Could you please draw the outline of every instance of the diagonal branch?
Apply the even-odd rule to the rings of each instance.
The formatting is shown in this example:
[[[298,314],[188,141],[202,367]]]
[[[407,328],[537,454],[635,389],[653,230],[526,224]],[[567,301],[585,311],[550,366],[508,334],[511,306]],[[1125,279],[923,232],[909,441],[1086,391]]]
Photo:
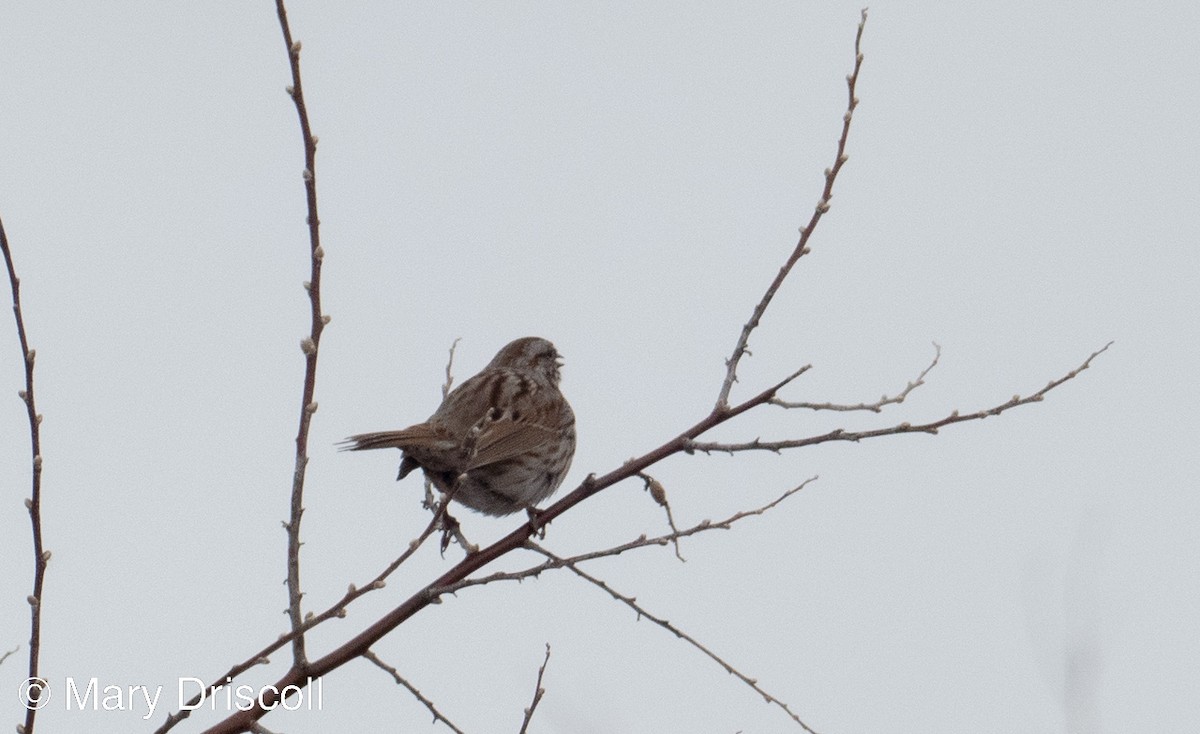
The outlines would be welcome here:
[[[763,697],[765,701],[781,708],[789,717],[806,731],[815,734],[817,733],[795,714],[786,703],[774,697],[759,686],[757,680],[746,675],[698,641],[667,620],[653,615],[635,601],[634,597],[622,595],[602,580],[583,571],[570,561],[558,557],[535,544],[529,544],[532,549],[561,564],[582,578],[601,589],[617,600],[634,610],[640,618],[645,618],[669,631],[716,662],[730,674],[736,677]]]
[[[20,299],[20,280],[16,272],[3,222],[0,220],[0,244],[9,278],[14,316],[25,374],[25,387],[18,394],[25,404],[29,427],[31,455],[31,495],[25,501],[31,524],[34,560],[33,591],[27,598],[30,608],[30,637],[28,663],[28,679],[39,679],[40,655],[41,613],[44,581],[47,565],[51,555],[43,546],[41,519],[41,482],[43,461],[41,452],[40,431],[42,415],[37,412],[34,388],[34,368],[36,353],[29,345]],[[37,710],[42,707],[37,704],[44,690],[40,685],[29,685],[27,710],[22,730],[26,734],[33,734]]]
[[[737,379],[736,373],[739,362],[748,352],[749,339],[752,332],[757,327],[775,295],[799,259],[809,252],[808,243],[815,228],[829,208],[835,180],[848,158],[845,152],[852,118],[859,101],[855,94],[856,85],[864,57],[861,51],[861,42],[867,18],[867,10],[863,8],[855,39],[855,61],[852,73],[847,76],[848,98],[847,108],[844,114],[842,132],[837,144],[834,164],[824,172],[825,183],[820,197],[807,225],[800,229],[800,237],[792,253],[779,271],[754,309],[750,318],[743,328],[731,355],[726,361],[726,374],[714,407],[714,412],[721,412],[726,409],[733,384]]]
[[[551,651],[550,645],[547,643],[545,647],[545,655],[543,661],[538,670],[535,686],[535,692],[530,706],[524,710],[524,715],[522,724],[518,734],[527,734],[528,728],[537,707],[544,695],[545,691],[542,685],[543,678],[549,662]]]
[[[497,572],[486,576],[469,578],[445,587],[431,588],[430,592],[438,595],[455,593],[465,588],[503,581],[521,581],[527,578],[535,578],[545,571],[563,568],[569,563],[574,564],[606,557],[613,557],[633,550],[668,545],[682,538],[717,529],[731,530],[734,523],[753,516],[761,516],[803,489],[818,478],[814,476],[786,491],[778,497],[762,506],[737,512],[721,521],[704,520],[694,526],[655,537],[640,536],[634,540],[605,549],[580,554],[557,561],[549,560],[522,570],[510,572]]]
[[[381,660],[373,651],[369,650],[361,655],[386,672],[390,674],[396,683],[405,688],[421,703],[428,709],[433,716],[434,723],[440,721],[457,734],[465,734],[461,730],[440,712],[431,700],[426,697],[412,684],[399,673],[397,669]]]
[[[822,410],[844,412],[861,411],[882,412],[884,406],[903,403],[910,393],[925,384],[925,379],[928,375],[938,364],[941,356],[941,346],[934,342],[935,354],[930,364],[925,367],[915,380],[908,382],[904,389],[892,396],[884,395],[874,403],[842,404],[830,403],[790,402],[777,398],[771,399],[770,404],[789,409],[807,409],[817,411]]]
[[[292,648],[294,665],[303,669],[307,664],[302,613],[302,593],[300,585],[300,525],[303,513],[303,498],[304,482],[308,461],[307,446],[309,430],[317,405],[314,399],[318,355],[321,335],[330,318],[322,313],[320,291],[322,262],[325,255],[320,243],[316,183],[315,158],[317,139],[312,133],[303,93],[300,69],[300,43],[293,40],[283,0],[276,0],[276,9],[291,67],[292,83],[287,89],[295,105],[299,119],[305,158],[303,177],[306,193],[307,217],[310,245],[310,279],[305,285],[310,301],[310,334],[300,342],[306,359],[290,505],[289,520],[285,523],[288,539],[287,564],[288,613],[293,633]]]

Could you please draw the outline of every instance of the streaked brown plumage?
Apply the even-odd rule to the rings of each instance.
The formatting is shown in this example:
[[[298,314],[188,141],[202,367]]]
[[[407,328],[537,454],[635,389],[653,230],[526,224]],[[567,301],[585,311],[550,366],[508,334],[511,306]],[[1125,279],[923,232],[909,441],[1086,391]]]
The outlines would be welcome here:
[[[398,480],[419,467],[442,493],[454,489],[453,499],[487,515],[505,515],[533,507],[556,491],[569,469],[576,443],[574,414],[559,390],[559,354],[548,340],[526,336],[503,347],[485,368],[452,391],[427,421],[401,430],[359,434],[345,440],[345,450],[398,448],[403,451]]]

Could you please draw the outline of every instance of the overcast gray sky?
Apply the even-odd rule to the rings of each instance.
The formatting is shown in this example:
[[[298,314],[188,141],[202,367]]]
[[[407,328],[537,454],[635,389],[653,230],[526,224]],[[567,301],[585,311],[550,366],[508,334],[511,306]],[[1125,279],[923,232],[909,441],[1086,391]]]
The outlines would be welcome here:
[[[591,570],[726,657],[822,732],[1190,732],[1200,718],[1200,594],[1196,310],[1200,286],[1199,8],[1195,3],[883,2],[872,4],[848,163],[811,248],[756,333],[734,397],[750,395],[806,363],[814,368],[786,391],[791,400],[858,402],[901,389],[943,347],[928,384],[882,415],[832,416],[762,410],[720,429],[716,439],[778,438],[936,418],[1034,392],[1113,339],[1110,351],[1041,404],[942,432],[772,455],[676,457],[656,468],[681,526],[763,503],[813,474],[821,478],[768,516],[684,542],[685,565],[664,548],[595,563]],[[423,525],[418,478],[394,483],[397,455],[336,453],[344,435],[417,423],[436,408],[448,345],[460,336],[456,374],[468,377],[510,339],[535,333],[558,344],[581,435],[570,484],[668,440],[709,411],[737,333],[813,209],[840,129],[859,3],[293,3],[289,7],[316,134],[329,327],[323,340],[304,523],[306,608],[319,610],[391,561]],[[158,711],[67,711],[63,690],[39,718],[39,731],[149,732],[164,720],[179,677],[213,678],[285,630],[284,535],[307,318],[302,156],[282,41],[270,3],[6,3],[0,10],[0,209],[20,270],[43,415],[45,540],[53,553],[45,593],[43,669],[48,679],[167,687]],[[534,732],[798,731],[784,715],[687,645],[562,572],[513,586],[470,589],[418,615],[375,648],[468,732],[517,731],[546,642],[554,648]],[[0,651],[22,646],[0,669],[1,717],[15,725],[29,622],[28,450],[15,331],[5,319],[0,353]],[[321,713],[274,714],[263,722],[274,731],[441,731],[415,700],[365,661],[325,680]],[[563,554],[664,531],[663,517],[636,482],[594,498],[552,524],[546,544]],[[358,631],[451,563],[431,551],[309,642],[319,652]],[[484,543],[516,525],[461,511],[468,535]],[[249,682],[272,682],[287,661],[282,653]],[[175,728],[198,732],[212,713]]]

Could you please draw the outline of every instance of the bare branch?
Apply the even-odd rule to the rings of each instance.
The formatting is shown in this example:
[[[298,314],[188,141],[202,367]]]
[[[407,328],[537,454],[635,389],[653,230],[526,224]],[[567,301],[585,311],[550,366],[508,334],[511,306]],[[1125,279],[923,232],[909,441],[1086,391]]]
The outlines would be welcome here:
[[[1090,366],[1091,362],[1111,346],[1111,342],[1094,352],[1079,366],[1062,377],[1048,383],[1045,387],[1026,397],[1015,395],[1006,402],[968,414],[961,414],[957,411],[936,421],[920,424],[902,423],[885,428],[863,431],[848,431],[839,429],[823,434],[804,438],[775,441],[763,441],[759,439],[740,443],[700,442],[690,442],[685,450],[690,451],[729,453],[763,450],[775,452],[833,441],[847,441],[856,442],[869,438],[910,433],[936,434],[942,427],[959,423],[978,420],[997,415],[1016,407],[1042,401],[1047,393],[1075,377]]]
[[[524,710],[524,718],[518,734],[527,734],[528,727],[532,719],[533,715],[545,692],[542,683],[543,679],[549,660],[551,652],[550,644],[546,643],[545,657],[538,671],[535,686],[535,692],[530,706]]]
[[[0,665],[2,665],[8,658],[14,654],[19,651],[19,645],[1,655],[0,656]]]
[[[30,517],[34,560],[33,589],[27,600],[30,606],[30,635],[28,665],[28,678],[39,678],[41,617],[44,579],[51,553],[43,547],[41,519],[41,483],[43,462],[40,440],[40,426],[43,416],[37,412],[34,385],[34,368],[36,353],[29,345],[20,299],[20,280],[16,271],[3,223],[0,220],[0,250],[3,254],[9,278],[14,316],[25,377],[25,387],[17,394],[25,404],[29,427],[31,458],[31,495],[24,502]],[[26,734],[33,734],[38,707],[37,702],[44,690],[39,686],[30,686],[29,692],[30,699],[22,729]]]
[[[305,167],[302,176],[306,192],[307,215],[306,222],[309,228],[310,280],[304,284],[310,299],[310,334],[300,342],[305,358],[305,372],[297,437],[289,516],[285,527],[288,539],[287,564],[288,614],[294,636],[292,640],[293,664],[298,669],[307,668],[300,574],[300,526],[303,513],[303,490],[308,461],[307,444],[312,417],[318,405],[314,400],[317,364],[321,335],[330,318],[321,311],[321,274],[324,251],[320,242],[315,163],[317,139],[312,132],[304,97],[300,69],[300,42],[293,40],[283,0],[276,0],[277,13],[291,69],[292,84],[286,88],[297,110],[304,149]]]
[[[941,354],[941,346],[934,342],[935,354],[930,364],[923,369],[916,379],[908,383],[903,390],[892,396],[885,395],[873,403],[843,404],[825,403],[791,402],[783,400],[777,397],[770,400],[770,404],[790,409],[803,409],[847,412],[856,411],[868,411],[879,413],[885,406],[902,403],[915,389],[925,384],[925,378],[939,362]]]
[[[861,51],[861,42],[867,18],[867,10],[863,8],[855,39],[855,60],[852,72],[847,78],[848,94],[847,109],[843,116],[843,125],[841,135],[838,141],[833,165],[824,172],[825,183],[820,197],[807,225],[800,229],[800,237],[791,255],[781,268],[754,309],[748,322],[744,325],[731,355],[726,361],[726,373],[713,412],[722,412],[728,407],[730,394],[733,384],[737,379],[736,373],[739,362],[748,351],[750,335],[759,324],[770,303],[798,260],[809,251],[808,243],[815,228],[829,208],[835,180],[848,158],[845,151],[852,118],[859,101],[855,94],[856,85],[864,57]]]
[[[698,641],[667,620],[653,615],[635,601],[634,597],[622,595],[609,586],[606,582],[583,571],[567,559],[560,558],[538,546],[532,546],[534,550],[559,563],[590,583],[600,588],[614,598],[634,610],[640,618],[645,618],[662,627],[689,644],[716,662],[730,674],[735,676],[763,697],[765,701],[779,707],[795,722],[808,732],[817,734],[791,710],[788,704],[776,698],[761,688],[756,680],[746,675]]]
[[[434,723],[441,722],[457,734],[464,734],[461,730],[436,708],[433,702],[422,694],[418,689],[399,674],[397,669],[384,662],[372,651],[368,650],[361,656],[391,675],[397,684],[405,688],[420,702],[428,709],[433,716]]]
[[[430,594],[439,595],[453,593],[465,588],[501,581],[521,581],[527,578],[538,577],[542,572],[564,567],[566,562],[576,563],[615,556],[637,549],[665,546],[681,538],[717,529],[730,530],[735,522],[751,517],[763,515],[803,489],[818,478],[815,476],[788,490],[772,501],[759,507],[738,512],[720,521],[704,520],[692,527],[655,537],[640,536],[634,540],[605,549],[576,555],[565,559],[563,563],[551,560],[514,572],[498,572],[481,577],[465,579],[451,585],[428,588]],[[526,547],[533,547],[528,541]]]

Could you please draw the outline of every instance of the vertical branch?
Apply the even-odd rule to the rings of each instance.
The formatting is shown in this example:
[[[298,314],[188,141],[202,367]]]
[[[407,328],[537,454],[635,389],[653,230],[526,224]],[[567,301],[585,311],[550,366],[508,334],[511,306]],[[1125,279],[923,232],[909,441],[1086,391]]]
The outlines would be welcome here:
[[[0,220],[0,249],[3,253],[10,282],[14,315],[25,373],[25,388],[18,393],[25,404],[29,425],[31,445],[32,482],[31,495],[24,501],[30,515],[34,558],[33,592],[27,597],[31,612],[28,672],[30,683],[25,699],[27,710],[24,723],[19,729],[24,734],[33,734],[39,699],[45,690],[35,679],[39,679],[39,666],[42,598],[45,573],[50,554],[43,546],[40,513],[42,458],[40,444],[40,424],[43,417],[36,410],[34,387],[34,375],[35,351],[29,347],[20,301],[20,280],[16,273],[3,223]]]
[[[534,712],[545,694],[545,690],[542,685],[545,672],[550,658],[551,650],[549,643],[546,643],[545,655],[542,663],[538,670],[534,695],[530,706],[523,711],[524,715],[521,727],[518,734],[527,734]]]
[[[732,354],[726,361],[727,372],[714,407],[714,413],[722,413],[728,409],[728,399],[733,383],[737,380],[736,371],[741,358],[748,352],[748,343],[751,332],[758,326],[762,317],[774,296],[798,260],[810,251],[807,244],[816,226],[824,214],[829,210],[833,187],[838,174],[848,159],[845,152],[851,121],[859,100],[855,95],[857,81],[864,57],[861,51],[861,42],[867,18],[867,10],[863,8],[855,39],[855,62],[852,72],[846,78],[848,89],[847,109],[843,116],[843,127],[837,146],[834,165],[824,171],[825,182],[821,196],[807,225],[800,229],[800,237],[791,255],[781,268],[755,308],[750,319],[743,327]]]
[[[299,62],[301,43],[293,40],[283,0],[276,0],[277,12],[291,68],[292,84],[286,88],[297,109],[305,153],[305,165],[303,176],[306,191],[307,219],[310,240],[311,278],[305,285],[309,295],[311,310],[311,333],[301,343],[306,363],[298,433],[296,439],[296,452],[289,518],[285,525],[288,537],[287,567],[288,613],[293,632],[300,632],[303,624],[299,558],[301,545],[300,526],[303,510],[303,493],[305,473],[308,460],[307,447],[309,428],[318,404],[314,400],[317,360],[321,333],[329,319],[321,311],[320,292],[321,267],[324,253],[320,244],[315,173],[315,158],[317,139],[312,133],[303,94]],[[307,667],[304,634],[297,634],[292,643],[294,666],[302,669]]]

